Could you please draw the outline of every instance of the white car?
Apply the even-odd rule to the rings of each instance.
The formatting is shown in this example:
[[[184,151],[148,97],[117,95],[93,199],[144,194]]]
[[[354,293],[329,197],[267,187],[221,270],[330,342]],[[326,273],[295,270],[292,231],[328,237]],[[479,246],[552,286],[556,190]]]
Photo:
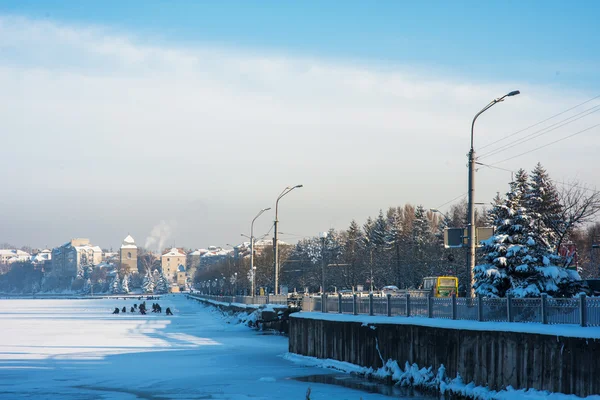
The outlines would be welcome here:
[[[387,286],[384,286],[381,291],[382,295],[386,296],[388,294],[393,294],[391,295],[397,294],[401,291],[400,290],[397,286],[391,285]]]

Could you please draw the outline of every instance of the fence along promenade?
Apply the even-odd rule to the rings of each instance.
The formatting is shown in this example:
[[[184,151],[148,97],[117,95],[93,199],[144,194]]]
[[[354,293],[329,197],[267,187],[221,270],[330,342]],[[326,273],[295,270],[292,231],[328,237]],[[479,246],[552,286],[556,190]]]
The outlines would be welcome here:
[[[349,295],[337,295],[303,296],[302,311],[361,315],[398,316],[410,317],[414,316],[445,319],[499,322],[525,322],[547,324],[575,324],[584,327],[600,327],[600,298],[588,297],[583,294],[576,298],[551,298],[544,294],[539,298],[515,298],[510,296],[505,298],[489,298],[479,296],[475,298],[460,298],[455,296],[438,298],[437,297],[408,294],[379,296],[371,294],[367,296]]]
[[[225,303],[232,303],[248,305],[255,305],[257,306],[269,304],[284,305],[288,305],[288,296],[284,295],[280,295],[250,296],[227,296],[213,295],[193,294],[188,295],[194,298],[198,298],[220,302]]]
[[[539,298],[489,298],[485,297],[467,298],[453,296],[439,298],[428,296],[429,291],[408,291],[402,294],[381,296],[372,294],[366,295],[353,294],[321,295],[301,295],[301,311],[361,315],[417,317],[494,322],[522,322],[548,324],[573,324],[585,327],[600,327],[600,298],[587,296],[582,294],[576,298],[552,298],[544,294]],[[250,296],[220,296],[195,294],[194,297],[227,303],[234,303],[259,306],[269,304],[297,304],[297,298],[284,295]]]

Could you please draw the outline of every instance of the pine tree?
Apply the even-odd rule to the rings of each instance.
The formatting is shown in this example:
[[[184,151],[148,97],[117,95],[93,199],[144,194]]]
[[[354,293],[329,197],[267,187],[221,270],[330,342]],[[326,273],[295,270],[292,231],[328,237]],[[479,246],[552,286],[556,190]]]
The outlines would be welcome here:
[[[160,274],[160,275],[156,283],[155,292],[160,294],[167,293],[168,291],[168,282],[166,278],[163,274]]]
[[[401,287],[401,265],[402,267],[400,254],[401,244],[401,235],[402,231],[400,214],[398,208],[393,208],[388,211],[388,228],[386,240],[393,254],[392,258],[394,261],[394,281],[396,286]]]
[[[159,269],[154,269],[154,271],[152,273],[152,279],[155,287],[161,275],[161,273],[157,270]]]
[[[412,256],[413,262],[409,280],[412,286],[417,286],[423,277],[429,275],[429,270],[426,262],[427,249],[428,245],[432,243],[432,237],[431,226],[423,206],[419,205],[415,210],[411,236],[411,244],[413,248],[413,252]]]
[[[147,269],[142,284],[142,289],[144,293],[153,293],[154,291],[154,282],[153,277],[149,269]]]
[[[507,197],[503,204],[499,202],[499,196],[497,196],[488,217],[494,218],[493,224],[496,228],[495,235],[484,242],[483,251],[485,255],[485,263],[475,266],[475,282],[474,287],[477,294],[494,297],[504,297],[514,286],[511,278],[518,266],[524,265],[521,261],[527,254],[527,249],[523,242],[527,238],[523,228],[529,224],[524,218],[523,214],[527,193],[527,174],[522,169],[517,173],[515,181],[510,183],[511,190],[507,193]]]
[[[118,294],[120,291],[120,282],[118,273],[115,273],[115,275],[111,284],[111,292],[114,294]]]
[[[539,297],[543,292],[553,296],[562,296],[570,294],[574,289],[572,284],[576,274],[555,265],[556,257],[544,236],[543,229],[544,225],[538,214],[528,209],[530,193],[526,171],[519,170],[514,181],[510,184],[511,189],[507,195],[503,205],[495,204],[490,214],[495,216],[496,234],[484,243],[485,263],[475,268],[475,289],[478,294],[494,297],[502,297],[511,294],[517,297]]]
[[[123,279],[121,283],[121,293],[128,294],[129,294],[129,276],[130,275],[126,274]]]
[[[361,245],[363,242],[363,235],[361,230],[355,220],[352,220],[348,229],[346,232],[346,242],[344,246],[345,252],[345,260],[348,265],[345,269],[346,270],[345,279],[345,286],[355,288],[359,281],[359,271],[361,255],[360,251]]]
[[[486,217],[486,221],[489,226],[497,226],[497,220],[504,214],[502,214],[505,209],[503,208],[504,204],[504,199],[500,195],[498,191],[493,199],[491,204],[491,208],[487,212]],[[508,217],[505,214],[503,217],[504,218]]]
[[[91,282],[90,278],[87,278],[84,284],[82,291],[83,294],[89,294],[91,291]]]
[[[548,245],[555,252],[557,252],[557,236],[555,232],[560,230],[562,223],[562,207],[556,187],[553,185],[546,171],[539,162],[531,173],[530,192],[528,198],[528,206],[532,215],[535,214],[538,219],[535,226],[541,238],[547,241]]]
[[[384,217],[382,210],[380,210],[377,219],[373,222],[372,229],[370,229],[370,240],[374,247],[380,250],[384,250],[388,247],[387,238],[387,232],[388,228],[386,219]]]

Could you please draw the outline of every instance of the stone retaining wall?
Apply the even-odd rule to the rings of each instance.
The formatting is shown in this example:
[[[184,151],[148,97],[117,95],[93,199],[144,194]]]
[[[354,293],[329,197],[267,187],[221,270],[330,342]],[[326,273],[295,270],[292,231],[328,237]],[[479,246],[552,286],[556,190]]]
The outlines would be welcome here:
[[[292,315],[290,319],[289,340],[289,351],[297,354],[325,359],[339,360],[366,367],[380,368],[382,363],[376,344],[384,361],[391,359],[402,365],[407,361],[411,364],[437,369],[443,364],[449,377],[460,375],[465,383],[470,382],[496,390],[502,389],[509,385],[519,389],[530,388],[583,396],[600,393],[600,340],[516,332],[466,330],[425,326],[387,323],[365,325],[360,322],[336,321],[299,317]]]

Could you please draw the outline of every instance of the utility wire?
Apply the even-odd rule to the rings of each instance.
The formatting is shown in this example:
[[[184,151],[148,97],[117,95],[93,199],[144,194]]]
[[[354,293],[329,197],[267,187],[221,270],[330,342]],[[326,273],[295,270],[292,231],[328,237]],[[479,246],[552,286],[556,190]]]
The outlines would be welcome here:
[[[530,153],[541,149],[547,147],[551,145],[565,140],[585,132],[597,127],[600,126],[600,122],[599,124],[597,124],[577,132],[549,143],[535,148],[525,152],[516,155],[493,163],[492,166],[495,165],[499,164],[504,162]]]
[[[596,193],[600,192],[600,191],[576,184],[563,182],[552,179],[548,179],[555,184],[572,187],[579,188],[586,191],[590,191],[594,193]],[[513,173],[515,174],[518,172],[513,170],[492,165],[477,162],[479,163],[476,164],[486,167],[500,170]]]
[[[600,104],[556,123],[532,133],[514,142],[509,143],[482,155],[477,158],[489,157],[516,146],[534,139],[544,135],[553,131],[576,121],[594,113],[600,111]],[[585,115],[580,115],[585,113]]]
[[[436,209],[439,209],[444,206],[452,202],[461,198],[462,198],[467,195],[467,193],[463,193],[455,198],[446,202],[441,205],[436,207]]]
[[[577,105],[570,108],[552,116],[532,125],[508,135],[502,138],[488,144],[479,148],[481,150],[488,147],[500,142],[506,139],[514,136],[550,120],[556,117],[566,113],[581,106],[590,102],[596,99],[600,98],[600,94],[594,97]]]

